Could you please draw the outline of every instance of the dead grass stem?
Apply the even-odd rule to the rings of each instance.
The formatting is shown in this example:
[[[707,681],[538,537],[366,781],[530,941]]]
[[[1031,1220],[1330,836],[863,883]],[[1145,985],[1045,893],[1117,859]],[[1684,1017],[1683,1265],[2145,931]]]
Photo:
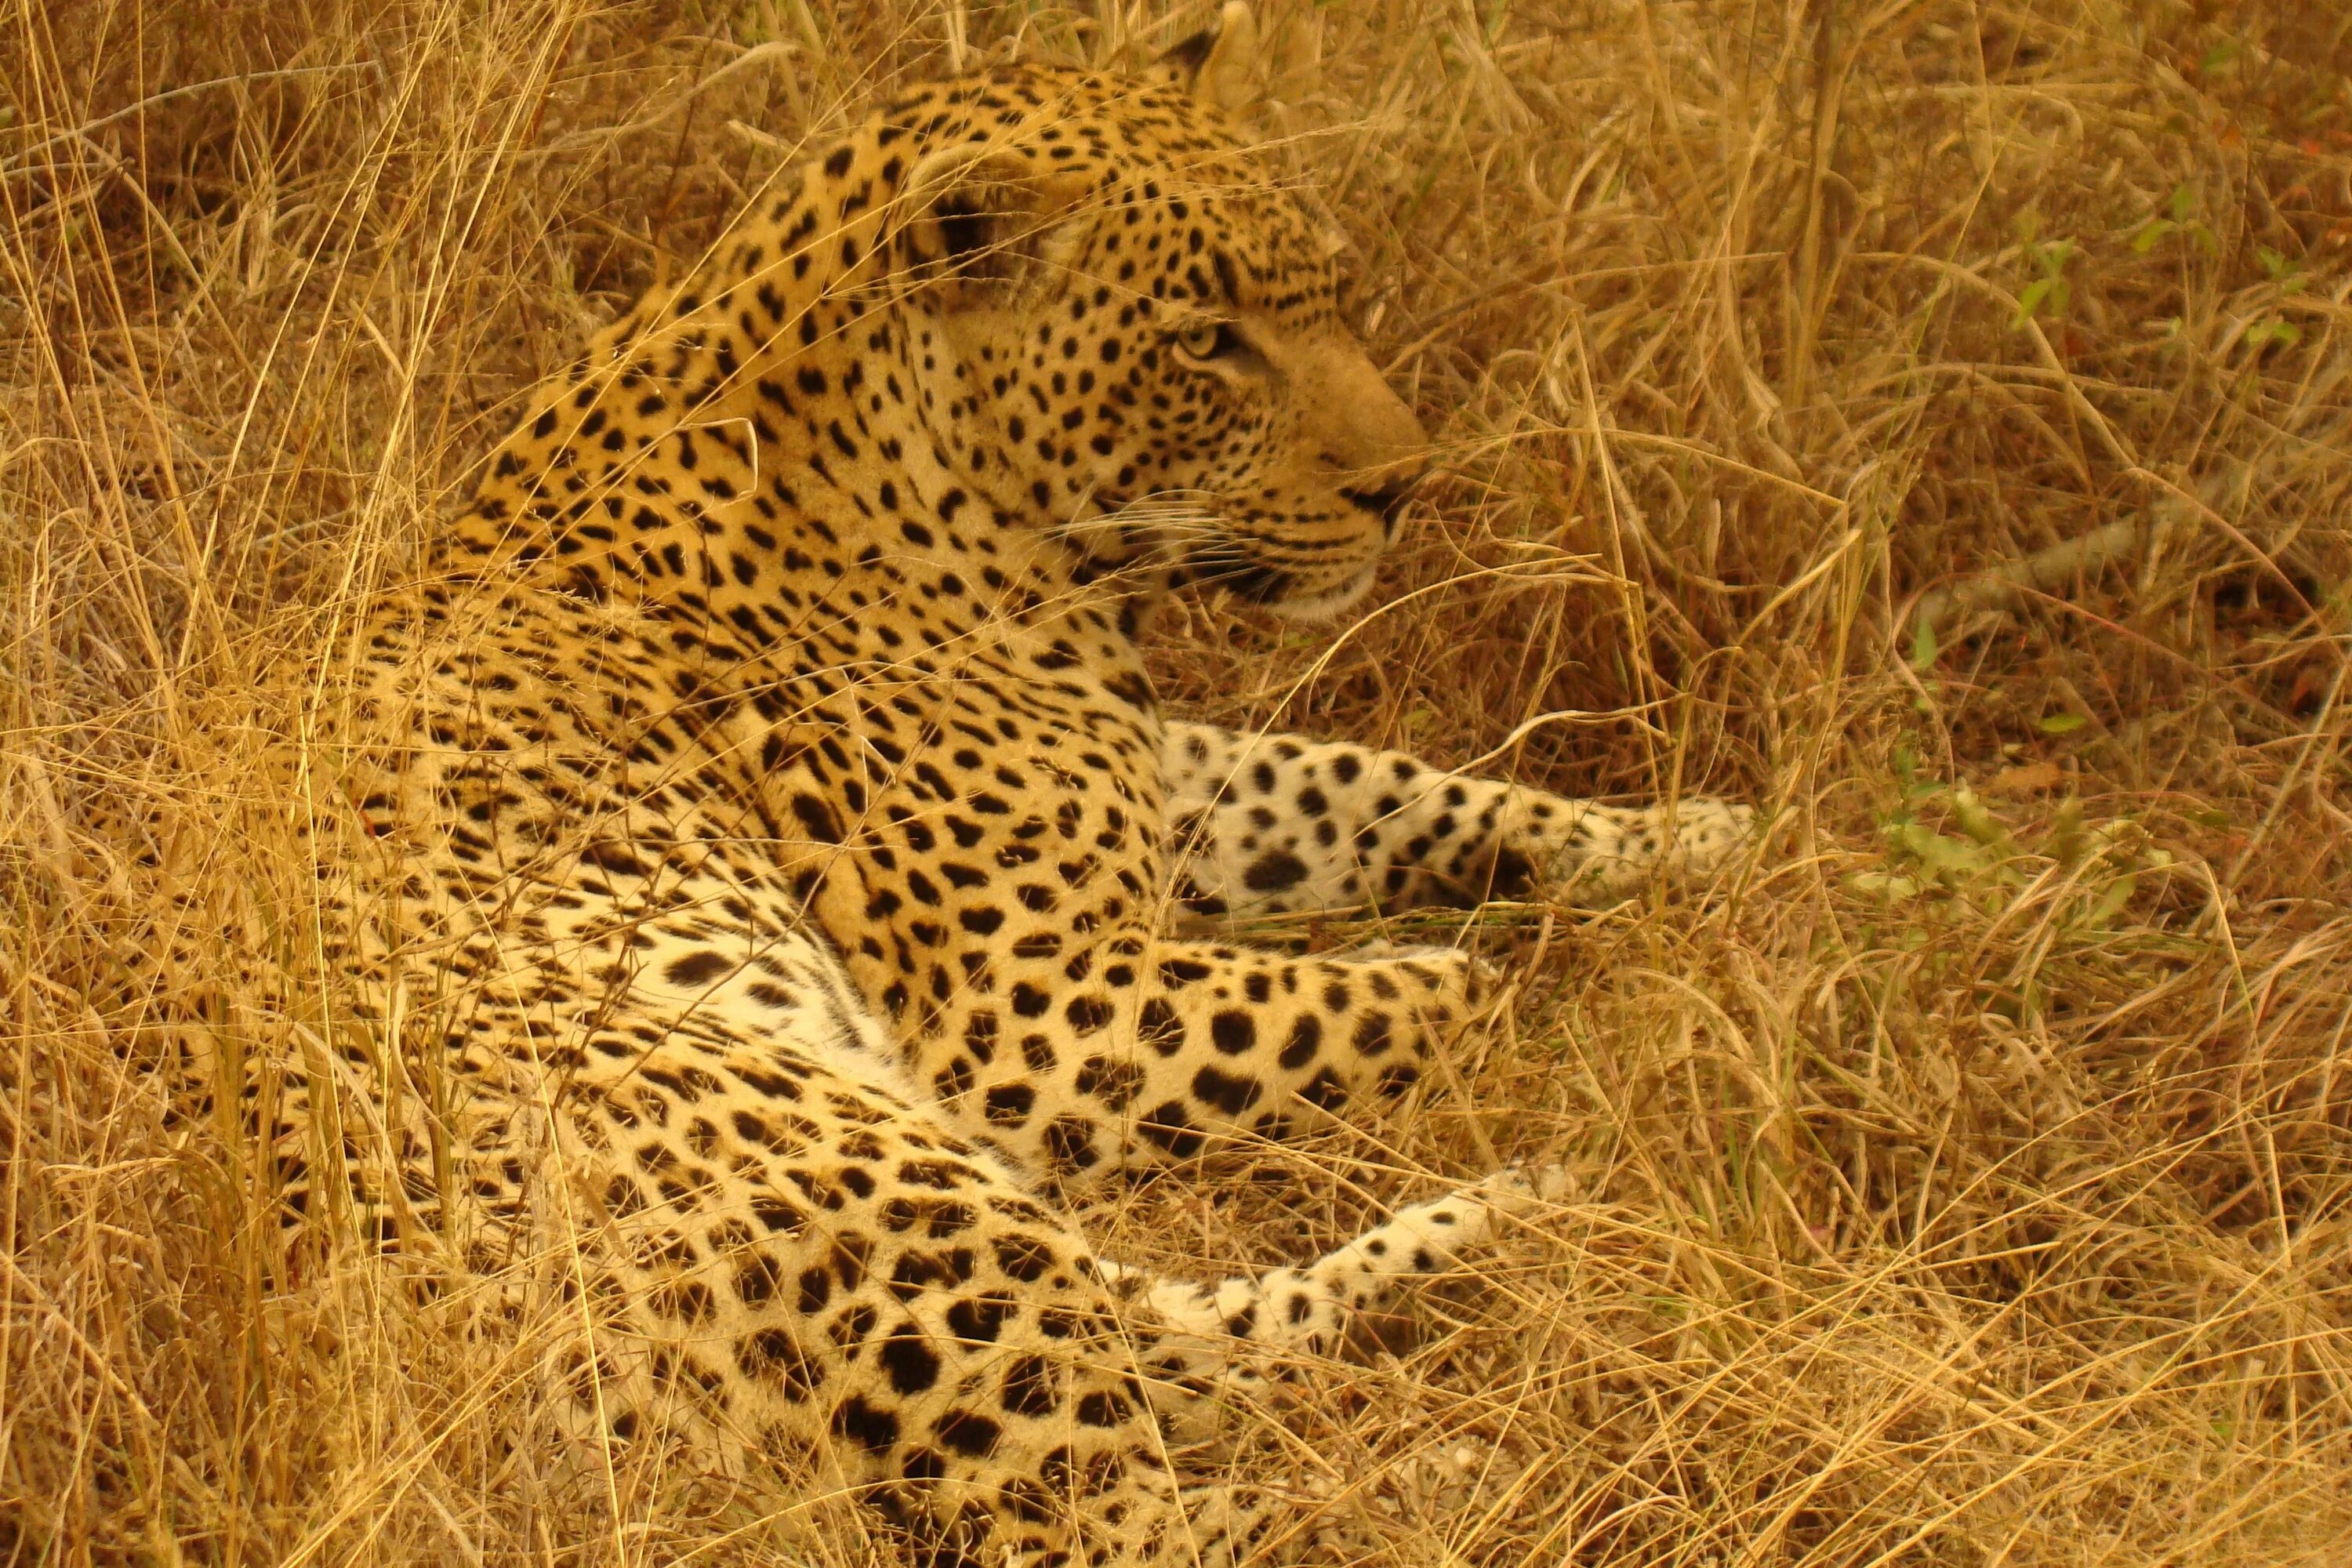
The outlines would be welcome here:
[[[2352,1555],[2352,961],[2345,673],[2352,458],[2352,26],[2296,0],[1266,1],[1268,132],[1355,236],[1360,323],[1447,447],[1441,506],[1400,548],[1377,612],[1334,643],[1194,602],[1171,614],[1155,657],[1171,703],[1194,715],[1397,743],[1584,795],[1734,794],[1767,804],[1775,827],[1753,870],[1716,900],[1477,918],[1522,980],[1496,1034],[1466,1047],[1453,1090],[1208,1187],[1164,1183],[1097,1218],[1109,1244],[1177,1268],[1296,1257],[1440,1173],[1518,1152],[1573,1162],[1575,1199],[1437,1307],[1417,1347],[1333,1371],[1252,1439],[1251,1462],[1318,1500],[1319,1552],[1415,1563],[2332,1566]],[[1168,36],[1161,6],[826,0],[18,0],[0,8],[0,1563],[863,1561],[883,1552],[843,1510],[761,1522],[657,1466],[627,1471],[583,1514],[537,1469],[530,1340],[476,1333],[466,1301],[420,1305],[348,1236],[280,1237],[257,1153],[227,1121],[176,1117],[156,1018],[201,1002],[230,1051],[299,1051],[306,1025],[239,991],[245,952],[303,972],[310,878],[287,780],[264,766],[259,673],[289,647],[328,647],[360,595],[414,551],[533,379],[655,279],[679,275],[747,193],[889,81],[1003,47],[1104,60]],[[179,922],[216,962],[134,984],[127,952]]]

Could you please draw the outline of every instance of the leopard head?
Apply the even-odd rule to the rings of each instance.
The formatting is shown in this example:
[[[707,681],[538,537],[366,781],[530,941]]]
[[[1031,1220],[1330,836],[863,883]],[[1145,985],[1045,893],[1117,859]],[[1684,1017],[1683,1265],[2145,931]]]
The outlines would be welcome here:
[[[1234,4],[1215,27],[1175,47],[1139,78],[1025,68],[967,79],[900,110],[928,148],[911,163],[900,200],[903,260],[955,362],[961,416],[975,426],[973,461],[1012,482],[1093,571],[1146,574],[1168,584],[1216,584],[1279,615],[1309,619],[1337,614],[1361,596],[1427,459],[1423,431],[1344,322],[1338,307],[1339,237],[1312,200],[1278,174],[1236,129],[1256,36],[1247,7]]]

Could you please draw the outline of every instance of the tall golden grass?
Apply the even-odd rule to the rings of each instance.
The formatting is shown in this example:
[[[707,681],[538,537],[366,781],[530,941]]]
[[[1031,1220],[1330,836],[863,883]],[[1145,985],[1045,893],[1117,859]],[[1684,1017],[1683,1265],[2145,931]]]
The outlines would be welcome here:
[[[1774,826],[1752,868],[1717,899],[1478,917],[1518,989],[1436,1092],[1375,1124],[1202,1183],[1160,1182],[1090,1221],[1115,1249],[1199,1274],[1328,1245],[1372,1206],[1516,1152],[1571,1163],[1572,1198],[1428,1310],[1415,1342],[1329,1372],[1253,1438],[1255,1466],[1297,1487],[1324,1558],[1403,1563],[2147,1565],[2352,1562],[2352,910],[2347,910],[2347,511],[2352,465],[2352,21],[2319,0],[1267,0],[1266,133],[1355,236],[1359,321],[1444,445],[1445,478],[1366,613],[1337,635],[1283,633],[1217,603],[1187,603],[1154,635],[1171,705],[1205,717],[1396,743],[1580,794],[1711,790],[1762,802]],[[793,1536],[656,1469],[570,1501],[543,1477],[525,1351],[399,1289],[350,1237],[279,1234],[262,1163],[229,1117],[187,1117],[161,1020],[198,1007],[232,1049],[299,1054],[306,1025],[241,980],[243,955],[304,952],[299,803],[259,759],[272,661],[319,646],[444,512],[528,385],[652,279],[686,268],[747,191],[891,82],[1010,49],[1108,62],[1173,37],[1167,7],[883,0],[16,0],[0,11],[0,1563],[568,1563],[882,1559],[853,1519]],[[195,963],[147,963],[173,930],[194,936]]]

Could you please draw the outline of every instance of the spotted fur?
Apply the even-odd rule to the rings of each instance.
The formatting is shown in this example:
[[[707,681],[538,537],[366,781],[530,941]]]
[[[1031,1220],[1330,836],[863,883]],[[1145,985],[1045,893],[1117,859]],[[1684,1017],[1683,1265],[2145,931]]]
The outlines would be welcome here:
[[[289,1214],[344,1209],[391,1244],[489,1272],[535,1263],[593,1329],[557,1358],[579,1431],[604,1446],[684,1431],[714,1466],[756,1485],[814,1453],[926,1535],[994,1563],[1226,1562],[1265,1525],[1265,1500],[1172,1457],[1161,1430],[1279,1353],[1335,1346],[1352,1314],[1452,1262],[1531,1194],[1514,1174],[1414,1207],[1320,1262],[1201,1289],[1098,1260],[1064,1205],[1105,1173],[1168,1164],[1412,1084],[1477,998],[1469,961],[1452,951],[1307,958],[1169,934],[1172,901],[1234,911],[1486,895],[1616,896],[1671,858],[1712,867],[1746,824],[1731,807],[1624,814],[1427,768],[1409,757],[1164,721],[1130,633],[1155,595],[1213,582],[1282,614],[1327,614],[1360,595],[1423,460],[1420,430],[1339,323],[1327,231],[1255,163],[1215,101],[1243,73],[1250,28],[1243,7],[1141,78],[1008,67],[894,99],[742,218],[699,272],[651,298],[537,400],[410,587],[384,595],[362,629],[322,743],[354,847],[329,880],[329,952],[362,999],[360,1024],[267,1097]]]

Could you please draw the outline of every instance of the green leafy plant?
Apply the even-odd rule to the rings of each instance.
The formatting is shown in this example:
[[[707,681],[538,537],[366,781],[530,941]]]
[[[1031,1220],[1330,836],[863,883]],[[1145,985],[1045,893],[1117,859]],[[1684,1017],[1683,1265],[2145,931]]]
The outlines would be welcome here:
[[[2040,275],[2021,290],[2015,324],[2020,327],[2045,313],[2053,318],[2063,317],[2071,300],[2071,289],[2063,270],[2079,250],[2072,238],[2061,237],[2047,241],[2027,240],[2026,258],[2039,269]]]
[[[2219,241],[2209,226],[2197,216],[2198,200],[2194,187],[2186,182],[2174,188],[2163,210],[2147,218],[2135,232],[2130,247],[2136,255],[2147,256],[2165,239],[2175,235],[2182,236],[2209,256],[2219,255]]]
[[[1884,865],[1849,875],[1848,886],[1888,904],[1909,906],[1922,940],[1935,920],[1935,905],[1964,902],[1984,915],[1997,916],[2027,897],[2049,897],[2057,921],[2080,931],[2110,929],[2140,889],[2144,877],[2172,866],[2170,851],[2151,845],[2144,829],[2126,818],[2091,823],[2078,799],[2066,801],[2037,835],[2023,838],[2000,821],[1973,789],[1920,776],[1914,752],[1903,746],[1893,760],[1899,803],[1881,816]]]
[[[2256,256],[2281,300],[2305,290],[2310,281],[2300,262],[2267,246],[2258,246]],[[2243,334],[2245,342],[2258,350],[2270,346],[2292,347],[2302,340],[2302,329],[2278,314],[2264,314],[2248,325]]]

